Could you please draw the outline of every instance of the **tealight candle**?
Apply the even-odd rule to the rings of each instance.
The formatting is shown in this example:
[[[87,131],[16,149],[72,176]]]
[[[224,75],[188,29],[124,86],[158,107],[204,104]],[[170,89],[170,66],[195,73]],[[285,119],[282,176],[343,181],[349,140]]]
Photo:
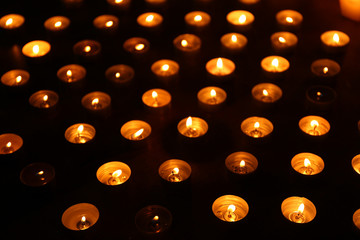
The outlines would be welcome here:
[[[244,4],[250,5],[255,4],[261,1],[259,0],[237,0],[240,2]]]
[[[322,158],[314,154],[305,152],[304,153],[300,153],[294,156],[291,161],[291,165],[294,170],[304,175],[314,175],[319,173],[323,171],[324,167],[324,162]]]
[[[101,51],[101,45],[99,42],[92,40],[83,40],[78,42],[73,46],[73,50],[74,54],[75,54],[82,57],[95,57],[99,55]]]
[[[247,11],[241,10],[234,10],[236,11],[232,11],[227,14],[226,18],[229,24],[230,24],[238,29],[244,30],[248,30],[251,26],[255,19],[254,15],[251,13]]]
[[[47,19],[44,23],[44,27],[48,30],[54,32],[59,32],[64,30],[68,28],[70,24],[70,19],[64,16],[55,16]]]
[[[148,234],[160,234],[166,232],[170,227],[172,223],[172,216],[169,210],[164,207],[157,205],[152,205],[145,207],[138,211],[135,217],[135,222],[137,229],[143,233]]]
[[[57,75],[58,79],[62,81],[67,83],[71,83],[80,81],[84,79],[86,75],[86,69],[80,65],[75,64],[71,64],[62,67],[57,71]]]
[[[114,65],[108,68],[105,73],[105,77],[110,81],[117,84],[122,84],[127,83],[133,79],[135,74],[134,69],[131,67],[127,65],[121,64],[117,64],[119,65]]]
[[[166,59],[161,59],[163,60],[159,60],[153,63],[151,67],[151,70],[156,76],[161,77],[171,77],[177,75],[179,71],[179,64],[176,62],[172,60]]]
[[[252,94],[253,98],[259,101],[266,103],[273,103],[279,100],[282,96],[282,92],[281,88],[274,84],[270,83],[262,83],[255,85],[252,89]]]
[[[273,125],[270,121],[265,118],[259,117],[252,117],[245,119],[241,124],[241,129],[243,133],[253,138],[261,138],[265,137],[270,134],[273,130]]]
[[[171,101],[171,94],[165,90],[161,89],[151,89],[147,91],[142,95],[142,100],[144,104],[150,107],[155,108],[160,108],[168,105]]]
[[[88,203],[80,203],[72,206],[67,209],[64,212],[61,219],[63,225],[68,229],[77,231],[80,230],[85,230],[89,228],[94,225],[97,221],[99,217],[99,212],[97,208],[93,205]]]
[[[351,163],[354,170],[359,174],[360,174],[360,154],[359,154],[354,157],[353,158]]]
[[[284,217],[290,221],[301,224],[302,223],[307,223],[311,221],[315,218],[316,214],[316,208],[314,204],[309,200],[307,198],[294,196],[295,197],[290,197],[285,199],[282,203],[281,206],[281,210],[282,212]]]
[[[0,27],[6,29],[15,29],[19,28],[24,24],[25,20],[25,19],[22,15],[16,14],[9,14],[0,18]]]
[[[207,72],[214,76],[221,77],[229,75],[233,73],[235,69],[235,63],[232,61],[226,58],[216,58],[209,60],[206,64],[206,68]]]
[[[124,50],[130,53],[136,54],[140,54],[145,53],[149,50],[150,46],[150,45],[149,41],[143,38],[135,37],[126,40],[123,45]]]
[[[143,121],[139,120],[132,120],[128,122],[127,122],[121,127],[120,132],[123,137],[129,140],[133,141],[137,141],[142,140],[148,137],[151,133],[151,126],[147,123]]]
[[[244,175],[247,174],[254,172],[257,168],[258,166],[258,162],[255,156],[247,152],[234,152],[227,157],[225,161],[225,164],[228,170],[236,174]]]
[[[360,21],[360,0],[340,0],[340,7],[342,15],[352,20],[356,21]]]
[[[360,209],[359,209],[355,211],[353,215],[353,222],[355,226],[359,229],[360,229]]]
[[[150,28],[159,27],[163,20],[163,18],[160,14],[153,12],[146,12],[148,13],[144,13],[139,16],[138,15],[137,22],[138,24],[143,27]]]
[[[232,52],[238,52],[242,50],[246,47],[248,41],[246,37],[244,35],[237,33],[228,33],[224,35],[223,35],[220,40],[222,45],[223,46],[228,50],[229,50]]]
[[[172,160],[168,160],[161,164],[158,170],[160,177],[169,182],[180,182],[184,181],[190,177],[191,173],[191,168],[189,164],[182,160],[176,159],[170,159]]]
[[[328,31],[321,34],[320,38],[322,43],[325,50],[326,51],[332,53],[336,53],[344,51],[345,47],[349,44],[350,40],[350,37],[345,33],[340,31],[332,30],[333,31]]]
[[[106,31],[117,29],[119,24],[119,20],[116,16],[110,15],[100,15],[93,20],[93,23],[94,27],[100,30],[108,30]]]
[[[179,50],[183,52],[195,52],[199,50],[201,46],[201,39],[195,35],[191,34],[184,34],[180,35],[173,40],[173,45]]]
[[[212,210],[214,215],[221,220],[227,222],[236,222],[241,220],[246,217],[249,211],[249,207],[246,201],[243,199],[237,196],[233,195],[223,195],[215,200],[212,206]]]
[[[20,179],[22,183],[28,186],[35,187],[43,186],[47,184],[54,179],[55,175],[55,171],[54,169],[50,164],[41,162],[36,162],[38,163],[32,163],[23,168],[20,174]]]
[[[293,29],[298,28],[300,27],[303,20],[303,16],[299,12],[292,10],[282,10],[276,14],[276,20],[279,26],[284,27],[282,28]]]
[[[94,127],[89,124],[83,123],[78,123],[69,127],[65,132],[65,137],[68,142],[76,144],[84,144],[90,141],[95,137],[96,131]]]
[[[325,119],[319,116],[305,116],[307,117],[303,117],[299,122],[299,126],[302,131],[307,134],[313,136],[321,136],[327,134],[330,130],[330,123]]]
[[[26,56],[32,58],[36,58],[41,57],[45,55],[50,51],[51,47],[51,46],[48,42],[41,40],[34,40],[36,41],[32,41],[24,45],[22,49],[22,53]]]
[[[336,62],[332,60],[328,59],[318,59],[311,64],[311,72],[316,76],[320,78],[327,79],[337,76],[341,70],[341,69],[340,65]]]
[[[210,15],[205,12],[199,11],[192,11],[194,12],[190,12],[185,15],[185,21],[187,25],[194,27],[204,27],[210,24],[211,19]]]
[[[131,2],[131,0],[107,0],[108,4],[110,4],[110,5],[120,9],[125,9],[129,7]]]
[[[273,77],[278,76],[278,75],[283,73],[289,69],[290,65],[289,61],[286,59],[282,57],[278,56],[267,56],[269,57],[265,57],[261,62],[261,66],[263,70],[269,77]]]
[[[59,99],[58,95],[56,92],[49,90],[41,90],[36,92],[30,96],[29,101],[30,105],[37,108],[46,109],[53,107],[56,105]]]
[[[207,105],[217,105],[221,104],[226,100],[227,96],[226,92],[222,89],[218,87],[213,86],[209,86],[202,89],[198,92],[197,97],[200,102]]]
[[[97,91],[86,94],[82,99],[81,102],[83,107],[91,111],[99,111],[104,110],[110,107],[111,103],[111,97],[106,93],[98,91]]]
[[[313,86],[309,88],[308,88],[306,92],[306,97],[309,102],[321,108],[327,108],[329,107],[335,102],[337,94],[336,93],[332,88],[325,86]]]
[[[298,40],[297,36],[295,34],[288,32],[277,32],[273,34],[272,34],[270,38],[271,44],[274,50],[278,52],[288,52],[292,51],[296,47]]]
[[[193,117],[189,116],[188,118],[185,118],[181,120],[178,124],[177,128],[180,134],[181,134],[186,137],[191,138],[197,138],[203,136],[208,130],[208,125],[205,120],[202,119],[197,117]]]
[[[15,134],[10,133],[0,134],[0,154],[11,154],[17,151],[22,147],[23,143],[23,139],[19,136]]]
[[[30,75],[27,71],[19,69],[13,69],[15,70],[11,70],[2,75],[1,80],[2,83],[7,86],[11,86],[15,87],[17,86],[21,86],[25,84],[29,81]]]
[[[97,179],[102,183],[106,185],[119,185],[124,183],[129,179],[131,174],[131,170],[129,166],[127,164],[117,161],[113,161],[104,164],[100,166],[96,173]]]

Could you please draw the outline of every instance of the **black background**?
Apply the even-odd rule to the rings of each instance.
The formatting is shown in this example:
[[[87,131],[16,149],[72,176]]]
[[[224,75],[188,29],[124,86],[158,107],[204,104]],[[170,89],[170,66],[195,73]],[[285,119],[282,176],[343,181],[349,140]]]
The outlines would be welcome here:
[[[352,215],[360,206],[360,176],[352,169],[351,159],[358,154],[359,134],[358,129],[360,94],[360,25],[341,16],[337,0],[264,0],[254,6],[246,6],[234,0],[224,1],[170,1],[160,7],[148,5],[143,0],[133,1],[128,11],[116,11],[103,1],[85,1],[80,8],[68,8],[60,1],[12,1],[1,6],[1,16],[10,13],[20,13],[27,19],[21,31],[15,34],[2,29],[0,33],[0,74],[19,67],[28,70],[31,76],[28,85],[20,88],[0,87],[0,133],[13,132],[24,139],[24,146],[16,153],[1,157],[2,217],[5,236],[11,239],[29,238],[48,239],[143,239],[134,224],[135,212],[148,205],[159,204],[169,209],[173,216],[173,224],[165,239],[215,239],[255,237],[318,239],[333,236],[359,239],[359,230],[352,224]],[[267,80],[261,72],[260,62],[262,58],[274,54],[269,39],[271,34],[280,30],[275,21],[276,11],[290,8],[301,12],[304,17],[303,26],[296,33],[299,39],[296,51],[286,57],[292,66],[283,80]],[[245,33],[249,41],[245,52],[233,55],[223,51],[219,40],[222,35],[233,30],[226,22],[226,13],[238,9],[250,10],[256,17],[252,30]],[[99,209],[100,217],[97,223],[87,231],[70,231],[61,224],[61,215],[69,206],[82,202],[92,203]],[[214,199],[227,193],[245,198],[250,208],[249,214],[241,221],[234,223],[222,222],[213,215],[211,208]],[[304,196],[313,202],[317,210],[316,218],[308,224],[294,224],[283,217],[280,207],[283,200],[291,196]],[[33,188],[20,184],[19,175],[22,168],[31,162],[47,162],[54,166],[57,178],[48,185],[40,188]],[[132,175],[125,184],[112,187],[101,184],[96,178],[97,168],[107,161],[123,161],[131,167]],[[167,185],[157,173],[160,163],[172,158],[182,159],[192,166],[192,177],[181,185]],[[248,151],[257,157],[259,166],[255,173],[238,179],[230,174],[225,167],[225,157],[236,151]],[[90,116],[81,105],[81,97],[94,90],[107,92],[112,98],[111,115],[107,118]],[[311,152],[322,157],[325,163],[325,170],[317,176],[302,176],[292,169],[290,163],[292,157],[301,152]],[[200,88],[215,84],[227,91],[228,98],[220,110],[210,112],[199,107],[196,95]],[[321,48],[320,33],[334,29],[346,32],[352,40],[344,55],[328,55]],[[305,93],[308,87],[317,84],[329,85],[336,90],[338,97],[336,103],[325,111],[306,102]],[[206,75],[205,65],[208,60],[219,56],[228,57],[236,63],[236,73],[226,82],[215,82]],[[274,124],[274,132],[266,139],[251,139],[241,132],[240,123],[249,116],[264,116]],[[170,91],[173,99],[169,111],[162,112],[146,109],[141,101],[142,93],[156,86]],[[330,134],[318,139],[305,136],[298,127],[298,120],[310,114],[323,116],[331,123]],[[283,89],[283,98],[272,107],[252,100],[251,89],[256,83],[270,81],[275,83]],[[324,56],[337,60],[343,69],[336,81],[319,81],[310,72],[311,62]],[[204,118],[209,125],[209,132],[201,139],[185,139],[178,134],[176,124],[189,115]],[[66,128],[77,122],[91,123],[96,129],[96,138],[91,142],[81,146],[68,143],[63,136]],[[144,120],[152,126],[152,134],[142,142],[128,142],[120,135],[120,128],[125,122],[136,119]],[[72,87],[57,80],[56,73],[59,68],[70,63],[79,63],[87,69],[87,77],[81,87]],[[151,63],[164,58],[174,59],[181,66],[178,80],[165,82],[159,81],[150,70]],[[184,33],[194,33],[202,39],[202,51],[194,56],[184,56],[176,52],[172,44],[173,38]],[[33,108],[28,103],[29,95],[41,89],[51,89],[59,94],[60,99],[56,109],[44,112]],[[131,65],[135,71],[135,77],[129,86],[114,86],[104,76],[106,68],[119,63]],[[102,45],[102,56],[91,62],[85,62],[73,55],[72,48],[75,43],[84,39],[98,40]],[[24,44],[37,38],[51,42],[52,49],[48,57],[42,62],[24,58],[20,51]],[[120,18],[119,30],[111,36],[96,30],[92,24],[93,18],[103,14],[113,14]],[[71,20],[70,30],[60,37],[49,33],[43,27],[44,20],[55,15],[65,15]],[[207,11],[212,17],[210,26],[200,31],[186,27],[184,15],[193,10]],[[130,37],[144,37],[150,41],[150,52],[141,56],[132,56],[123,50],[122,43]],[[165,18],[161,28],[156,30],[145,29],[136,24],[136,17],[146,11],[160,12]]]

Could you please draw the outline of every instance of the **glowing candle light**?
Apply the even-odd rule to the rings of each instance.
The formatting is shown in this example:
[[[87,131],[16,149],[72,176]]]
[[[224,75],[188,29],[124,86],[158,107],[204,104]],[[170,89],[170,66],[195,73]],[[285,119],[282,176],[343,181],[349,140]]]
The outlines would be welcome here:
[[[178,182],[182,181],[181,177],[179,173],[180,171],[178,167],[174,167],[176,168],[173,168],[169,176],[168,177],[168,181],[173,182]]]
[[[82,134],[84,130],[84,125],[80,124],[82,125],[79,125],[77,129],[77,133],[76,142],[79,143],[86,143],[86,139],[82,136]]]
[[[197,22],[198,22],[202,20],[202,16],[201,15],[198,15],[194,16],[194,21]]]
[[[44,108],[49,108],[50,106],[49,102],[48,104],[48,99],[49,99],[48,95],[45,94],[42,99],[41,107]]]
[[[143,50],[145,47],[145,45],[141,43],[137,44],[136,43],[135,48],[138,52],[139,51]]]
[[[14,152],[14,148],[12,146],[12,142],[8,141],[10,142],[6,143],[5,148],[4,146],[1,152],[4,154],[9,154]]]
[[[39,44],[38,46],[37,44],[33,46],[32,50],[34,55],[38,55],[40,50]]]
[[[159,60],[153,63],[151,67],[151,71],[157,76],[162,78],[173,77],[178,74],[179,70],[179,64],[176,62],[172,60],[166,59],[161,59],[163,60]]]
[[[291,23],[295,22],[294,21],[292,17],[287,17],[285,18],[286,22]]]
[[[348,44],[350,41],[350,37],[345,33],[340,31],[332,30],[330,31],[328,31],[321,34],[320,38],[324,48],[326,52],[334,52],[336,53],[344,50],[344,49]]]
[[[91,46],[88,45],[84,47],[84,51],[87,53],[91,51]]]
[[[152,15],[148,15],[145,20],[147,22],[152,22],[154,19],[154,15],[150,14]]]
[[[319,116],[307,116],[300,119],[299,124],[300,129],[307,134],[311,135],[312,136],[320,136],[324,135],[330,131],[330,123],[325,119]]]
[[[169,182],[173,182],[176,183],[184,181],[190,177],[191,172],[191,168],[189,164],[182,160],[176,159],[170,159],[161,164],[158,171],[160,176],[165,180]]]
[[[171,94],[166,91],[162,89],[152,89],[145,92],[142,97],[142,100],[144,104],[150,107],[157,108],[163,107],[169,104],[171,100]]]
[[[189,116],[188,118],[182,119],[179,123],[177,128],[178,128],[179,133],[186,137],[191,138],[197,138],[207,133],[208,127],[207,122],[202,119],[197,117],[193,117]]]
[[[303,20],[303,16],[298,12],[293,10],[282,10],[276,14],[276,18],[277,22],[281,27],[286,28],[299,28]]]
[[[238,22],[239,20],[239,24],[244,24],[246,21],[246,15],[242,14],[243,15],[240,15]]]
[[[316,129],[318,126],[319,128],[319,122],[317,120],[313,120],[310,122],[310,126],[314,129],[309,130],[309,134],[312,135],[316,136],[320,134],[319,133]]]
[[[248,174],[253,172],[257,169],[258,163],[256,157],[249,153],[245,152],[236,152],[231,154],[225,159],[225,164],[228,170],[234,173],[242,175]]]
[[[338,45],[340,41],[340,38],[338,33],[334,33],[333,37],[332,38],[335,44]]]
[[[233,195],[225,195],[220,197],[215,200],[212,206],[212,210],[215,216],[221,220],[227,222],[236,222],[242,219],[248,214],[249,208],[249,207],[245,200],[237,196]]]
[[[25,21],[25,19],[22,15],[16,14],[9,14],[0,18],[0,27],[6,29],[15,29],[21,27]]]
[[[8,20],[7,18],[5,25],[8,26],[12,24],[13,24],[13,18],[9,18]]]
[[[211,19],[210,15],[205,12],[199,11],[194,11],[185,15],[185,21],[189,26],[198,27],[204,27],[210,24]]]
[[[272,132],[273,130],[273,126],[271,122],[265,118],[259,117],[250,117],[246,119],[241,123],[241,128],[242,132],[251,137],[256,138],[262,138],[266,136]]]
[[[62,26],[62,22],[60,21],[58,21],[54,23],[54,27],[58,28]]]
[[[0,155],[3,154],[9,154],[13,153],[21,148],[23,144],[23,141],[21,137],[15,134],[7,133],[0,135]]]
[[[152,92],[152,97],[154,101],[153,106],[156,107],[158,106],[158,93],[155,91]]]
[[[188,45],[188,41],[184,39],[181,41],[181,46],[183,47],[187,47]]]
[[[81,203],[73,205],[65,210],[63,214],[61,220],[62,224],[67,228],[71,230],[77,231],[80,230],[85,230],[91,227],[96,223],[99,218],[99,212],[97,208],[93,205],[88,203]]]
[[[271,63],[271,64],[274,69],[274,70],[272,71],[277,72],[277,70],[279,66],[279,59],[278,58],[274,58]]]
[[[106,185],[110,185],[112,186],[119,185],[124,183],[129,179],[131,174],[131,170],[128,165],[122,162],[116,161],[111,161],[113,162],[108,162],[104,164],[99,167],[96,173],[97,179],[102,183]]]
[[[41,90],[37,92],[36,92],[31,95],[29,99],[29,103],[34,107],[43,109],[47,109],[56,105],[58,101],[58,95],[56,92],[49,90]]]
[[[182,34],[178,36],[173,40],[173,45],[179,50],[183,52],[194,52],[200,49],[201,45],[201,41],[200,38],[193,34]]]
[[[280,43],[285,43],[286,41],[287,40],[283,37],[279,37],[278,39]]]
[[[102,108],[102,104],[101,106],[99,98],[94,98],[91,103],[91,105],[92,105],[94,109],[98,109]]]
[[[15,69],[7,72],[1,76],[1,83],[7,86],[14,87],[19,87],[25,84],[29,81],[30,75],[27,71],[20,69]]]
[[[70,24],[70,19],[64,16],[55,16],[48,18],[44,23],[44,27],[48,30],[55,33],[56,32],[60,33],[62,31],[68,28]]]
[[[114,23],[113,21],[107,21],[105,24],[106,27],[112,27]]]
[[[142,133],[143,135],[144,129],[142,128],[138,130],[133,134],[132,133],[131,139],[134,140],[139,140],[143,139]]]
[[[227,209],[227,211],[224,216],[225,219],[230,222],[235,222],[236,218],[236,213],[235,215],[236,207],[236,206],[232,204],[230,204]]]
[[[323,73],[326,74],[329,72],[329,68],[328,67],[324,67],[323,69]]]
[[[189,116],[186,121],[186,126],[187,130],[186,135],[189,137],[198,137],[199,135],[197,129],[194,127],[193,126],[192,118],[193,117]]]
[[[78,223],[78,229],[80,230],[84,230],[88,229],[91,225],[89,221],[87,220],[85,216],[82,216],[79,222]]]
[[[305,221],[305,217],[303,213],[305,208],[305,205],[302,203],[301,203],[296,211],[295,211],[289,215],[289,219],[294,222],[297,223],[304,223]]]
[[[140,15],[137,19],[137,23],[142,26],[144,27],[151,28],[159,26],[162,22],[163,21],[163,17],[159,14],[154,12],[147,12],[149,13],[144,13]]]
[[[213,86],[209,86],[211,87],[206,87],[202,89],[199,91],[197,96],[199,101],[202,103],[209,105],[218,105],[222,103],[226,100],[227,95],[225,91],[223,89]]]
[[[284,72],[289,69],[290,65],[289,61],[286,59],[282,57],[278,56],[268,56],[261,61],[261,66],[264,71],[270,76],[270,74],[272,74],[271,76],[276,76],[273,74],[279,74]]]
[[[247,11],[241,10],[234,10],[236,11],[232,11],[227,14],[226,18],[228,22],[229,23],[235,27],[240,28],[243,30],[247,29],[251,26],[255,19],[254,15],[251,13]]]
[[[23,79],[21,75],[20,75],[16,77],[16,84],[19,84],[22,80]]]
[[[170,67],[168,64],[165,64],[161,66],[161,70],[164,71],[168,71]]]

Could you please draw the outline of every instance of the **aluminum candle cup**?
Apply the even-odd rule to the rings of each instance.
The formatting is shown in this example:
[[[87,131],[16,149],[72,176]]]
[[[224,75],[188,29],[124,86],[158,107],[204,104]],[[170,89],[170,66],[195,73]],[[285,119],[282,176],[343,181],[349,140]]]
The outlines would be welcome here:
[[[12,87],[16,87],[25,85],[29,80],[30,79],[30,75],[27,71],[20,69],[13,69],[15,70],[11,70],[2,75],[1,79],[1,83],[7,86]]]

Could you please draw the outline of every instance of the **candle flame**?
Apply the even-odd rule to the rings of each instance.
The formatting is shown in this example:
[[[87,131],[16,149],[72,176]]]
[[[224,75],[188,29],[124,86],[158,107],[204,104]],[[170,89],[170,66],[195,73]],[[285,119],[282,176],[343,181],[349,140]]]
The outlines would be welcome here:
[[[91,46],[87,45],[86,47],[85,45],[84,51],[86,52],[90,52],[91,50]]]
[[[158,221],[159,220],[159,216],[155,215],[157,216],[154,216],[153,221]]]
[[[155,101],[157,99],[158,95],[159,94],[155,91],[152,91],[152,97]]]
[[[339,33],[334,33],[333,37],[333,41],[338,44],[340,40],[340,38],[338,34]]]
[[[317,120],[313,120],[310,122],[310,126],[314,128],[319,126],[319,122]]]
[[[274,58],[271,63],[272,66],[276,68],[280,67],[279,66],[279,62],[278,58]]]
[[[10,148],[12,145],[11,141],[10,143],[9,141],[6,145],[7,148]]]
[[[260,127],[260,123],[259,122],[255,122],[254,124],[254,128],[257,129]]]
[[[93,106],[98,104],[99,102],[99,98],[95,98],[91,101],[93,102],[91,103]]]
[[[173,174],[178,174],[179,172],[179,168],[175,167],[177,168],[173,168],[172,173]]]
[[[242,14],[239,18],[238,20],[240,24],[244,24],[245,23],[247,18],[246,19],[246,15]]]
[[[8,18],[5,24],[7,26],[11,25],[13,22],[13,18],[9,18],[9,20]]]
[[[323,69],[323,73],[326,74],[327,74],[329,70],[328,67],[324,67]]]
[[[144,129],[142,128],[140,129],[136,132],[133,134],[133,138],[138,138],[140,135],[141,137],[141,135],[144,131]]]
[[[48,99],[48,95],[44,95],[43,97],[43,101],[46,102]]]
[[[192,126],[192,118],[193,117],[189,116],[186,121],[186,126],[187,128],[191,128]]]
[[[122,0],[115,0],[115,3],[119,4],[117,3],[122,3],[124,1]]]
[[[152,22],[154,19],[154,15],[151,14],[147,16],[145,20],[147,22]]]
[[[320,96],[321,98],[322,94],[321,92],[317,92],[316,94],[319,98]]]
[[[234,213],[236,209],[236,206],[232,204],[230,205],[229,205],[227,209],[229,212]]]
[[[42,170],[38,172],[37,175],[43,175],[44,174],[44,170],[43,172]]]
[[[20,75],[18,76],[17,76],[15,80],[17,82],[15,83],[20,83],[22,80],[22,76]]]
[[[197,15],[194,17],[194,21],[197,22],[201,21],[202,20],[202,16],[201,15]]]
[[[241,160],[240,165],[240,167],[245,167],[246,163],[244,160]]]
[[[118,178],[122,173],[122,170],[119,169],[117,170],[112,173],[112,177],[114,178]]]
[[[165,64],[161,66],[161,70],[164,71],[168,71],[170,67],[168,64]]]
[[[62,22],[60,21],[58,21],[54,23],[54,25],[57,29],[58,28],[62,26]]]
[[[295,22],[294,21],[292,17],[286,17],[285,21],[286,19],[286,22],[291,23]]]
[[[218,69],[222,69],[223,67],[223,62],[222,58],[218,58],[216,65]]]
[[[238,39],[236,35],[234,33],[231,37],[231,41],[235,43],[236,43]]]
[[[306,167],[310,167],[311,165],[311,163],[309,159],[307,158],[305,158],[304,161],[304,166]]]
[[[262,92],[264,96],[268,96],[269,94],[267,90],[265,89],[264,88]]]
[[[120,78],[121,75],[120,72],[116,72],[115,75],[116,78]]]
[[[73,74],[71,70],[69,70],[71,69],[67,70],[66,74],[68,78],[72,77]]]
[[[110,27],[114,25],[112,24],[115,22],[111,21],[107,21],[105,24],[106,27]]]
[[[81,221],[83,223],[87,222],[86,221],[86,217],[84,216],[82,216]]]
[[[214,98],[215,98],[217,94],[215,90],[213,89],[211,89],[210,94],[211,97]]]
[[[188,41],[184,39],[181,41],[181,46],[183,47],[187,47],[188,45]]]
[[[82,133],[84,130],[84,126],[81,124],[77,129],[78,134]]]
[[[135,45],[135,49],[139,51],[143,50],[145,47],[145,45],[141,43]]]
[[[305,207],[303,203],[301,203],[298,208],[298,212],[303,213],[304,211],[304,207]]]
[[[286,41],[287,40],[283,37],[279,37],[278,39],[280,43],[285,43]]]
[[[39,45],[38,46],[37,44],[33,46],[32,50],[34,54],[38,54],[40,50]]]

